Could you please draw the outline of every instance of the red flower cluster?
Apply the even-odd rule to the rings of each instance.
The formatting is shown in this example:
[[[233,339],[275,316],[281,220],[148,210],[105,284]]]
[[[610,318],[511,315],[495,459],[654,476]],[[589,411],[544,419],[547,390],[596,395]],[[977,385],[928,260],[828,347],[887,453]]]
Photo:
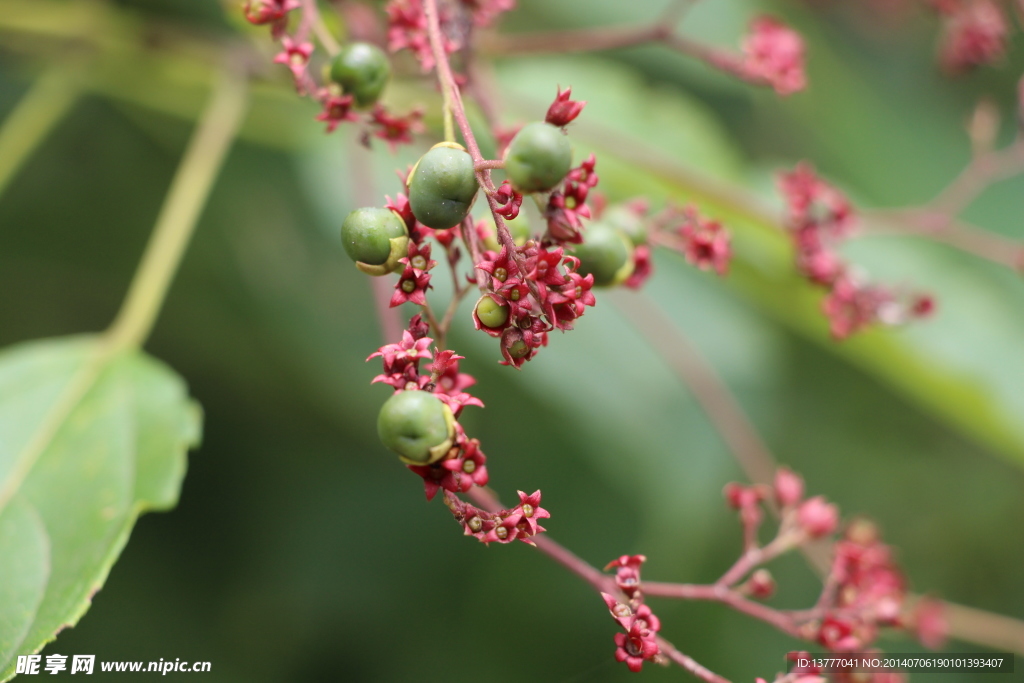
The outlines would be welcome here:
[[[865,520],[858,520],[850,525],[842,538],[834,546],[834,557],[829,580],[835,584],[835,599],[821,623],[817,636],[818,642],[832,651],[860,651],[874,641],[880,626],[901,626],[906,596],[906,582],[900,569],[893,559],[891,549],[882,543],[876,526]]]
[[[393,53],[407,48],[417,57],[424,73],[431,71],[435,66],[435,60],[431,48],[428,33],[428,22],[421,0],[391,0],[385,8],[389,21],[387,33],[388,49]],[[450,37],[447,31],[442,30],[442,40],[444,51],[449,54],[455,52],[461,45]],[[451,21],[447,6],[442,4],[439,8],[440,15],[438,19],[443,27]]]
[[[954,0],[939,7],[940,12],[944,14],[944,26],[939,51],[939,59],[942,66],[951,73],[961,73],[981,65],[994,63],[1004,55],[1008,38],[1009,23],[1002,7],[993,0]]]
[[[640,577],[640,565],[647,560],[644,555],[624,555],[608,564],[605,569],[616,568],[616,584],[627,598],[627,603],[620,602],[613,596],[606,593],[601,594],[613,618],[624,629],[625,633],[616,633],[614,638],[616,645],[615,657],[617,661],[626,663],[628,668],[635,673],[641,671],[644,661],[658,661],[660,652],[660,648],[657,642],[657,634],[661,626],[660,620],[643,601]]]
[[[788,211],[786,223],[795,247],[797,268],[810,281],[830,291],[823,303],[823,311],[830,321],[831,334],[838,339],[843,339],[873,323],[898,324],[914,317],[921,317],[932,313],[934,303],[930,297],[917,295],[902,303],[897,300],[895,293],[884,287],[863,282],[852,270],[835,248],[851,231],[854,219],[851,205],[843,194],[819,178],[809,164],[801,163],[793,171],[781,173],[778,180],[779,189],[787,201]]]
[[[779,95],[788,95],[806,88],[806,78],[804,68],[804,55],[805,49],[803,40],[798,33],[771,17],[759,17],[751,23],[750,31],[742,44],[743,54],[742,73],[748,78],[765,81],[773,87]]]
[[[488,277],[490,291],[483,296],[491,298],[499,306],[507,307],[508,313],[503,323],[497,326],[489,326],[482,322],[474,309],[474,326],[501,340],[502,364],[519,367],[536,354],[540,347],[547,345],[549,331],[556,328],[563,331],[572,329],[572,321],[583,315],[585,307],[596,305],[596,300],[591,290],[593,283],[593,275],[583,276],[576,272],[580,261],[574,257],[565,255],[561,247],[544,247],[529,239],[522,247],[516,247],[514,254],[504,245],[499,254],[488,250],[476,267]]]
[[[397,391],[418,389],[432,391],[451,408],[453,415],[458,418],[463,408],[469,405],[483,407],[482,401],[461,390],[473,385],[475,381],[470,375],[459,373],[458,362],[461,358],[450,351],[441,351],[429,368],[429,374],[421,374],[419,370],[419,360],[433,358],[429,348],[433,341],[427,334],[428,327],[418,313],[410,321],[408,329],[403,331],[402,340],[398,343],[386,344],[368,357],[367,361],[380,356],[383,363],[383,372],[372,379],[370,384],[380,382],[393,386]]]
[[[518,540],[533,545],[532,537],[547,530],[539,525],[539,520],[550,517],[550,513],[540,506],[541,494],[539,490],[529,495],[519,490],[520,503],[513,508],[492,513],[469,504],[452,495],[445,494],[445,503],[451,510],[457,521],[463,526],[465,535],[473,536],[485,544],[495,542],[505,544]]]
[[[583,241],[580,232],[583,228],[581,218],[591,218],[591,210],[586,204],[590,190],[598,184],[599,178],[595,171],[596,158],[593,153],[578,167],[570,170],[561,189],[555,191],[550,195],[545,214],[548,228],[547,237],[552,241],[559,244],[572,243],[579,243]]]

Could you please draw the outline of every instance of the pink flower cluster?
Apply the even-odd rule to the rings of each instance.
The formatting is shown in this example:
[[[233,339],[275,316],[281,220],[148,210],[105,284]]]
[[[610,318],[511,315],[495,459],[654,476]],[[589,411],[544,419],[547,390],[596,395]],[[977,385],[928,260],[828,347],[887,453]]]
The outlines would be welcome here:
[[[744,40],[742,47],[743,52],[742,73],[746,78],[763,81],[771,85],[779,95],[788,95],[806,88],[806,79],[804,67],[805,46],[802,38],[798,33],[771,17],[759,17],[752,22],[749,33]]]
[[[492,299],[498,306],[508,306],[508,317],[497,328],[486,325],[473,310],[475,328],[500,339],[503,364],[519,368],[548,343],[548,332],[554,329],[570,330],[574,320],[583,315],[585,308],[597,304],[592,291],[593,275],[582,276],[577,271],[579,259],[564,254],[562,247],[545,247],[530,239],[513,253],[504,245],[499,253],[487,251],[476,266],[487,279],[486,285],[490,291],[484,296]]]
[[[1003,8],[993,0],[946,0],[935,7],[943,16],[943,30],[939,51],[939,62],[950,73],[961,73],[982,65],[996,63],[1005,53],[1010,25]]]
[[[866,282],[854,272],[838,252],[836,247],[850,234],[854,221],[852,207],[843,194],[819,178],[809,164],[801,163],[793,171],[779,173],[778,186],[787,203],[786,225],[796,250],[796,264],[799,271],[812,282],[829,290],[821,308],[830,321],[831,334],[838,339],[843,339],[874,323],[899,324],[909,319],[930,314],[935,306],[930,296],[918,294],[903,301],[898,300],[895,292],[887,288]]]
[[[494,542],[505,544],[518,540],[534,546],[532,537],[547,530],[539,525],[539,520],[551,517],[550,513],[540,506],[541,494],[539,490],[529,495],[521,491],[517,492],[521,502],[513,508],[492,513],[464,502],[454,495],[445,494],[445,502],[459,523],[463,526],[465,535],[472,536],[486,544]]]
[[[660,648],[657,641],[657,634],[661,626],[660,620],[644,602],[640,577],[640,566],[647,560],[644,555],[622,556],[607,565],[605,570],[616,568],[615,583],[628,600],[624,604],[608,593],[601,594],[613,618],[625,630],[614,635],[616,647],[615,657],[617,661],[625,663],[632,672],[640,672],[645,661],[661,661]]]

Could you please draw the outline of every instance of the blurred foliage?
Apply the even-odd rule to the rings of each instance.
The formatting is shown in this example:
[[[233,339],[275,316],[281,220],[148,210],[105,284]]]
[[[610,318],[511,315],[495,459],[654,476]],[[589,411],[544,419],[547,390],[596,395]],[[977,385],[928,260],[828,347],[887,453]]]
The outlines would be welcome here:
[[[378,367],[362,360],[382,343],[368,283],[343,254],[335,230],[356,200],[353,178],[374,177],[378,195],[399,191],[393,174],[419,152],[359,154],[344,133],[323,137],[312,105],[296,101],[279,69],[255,87],[252,113],[211,199],[148,349],[182,375],[207,415],[203,447],[193,454],[177,510],[143,519],[86,618],[43,651],[129,660],[211,660],[210,680],[635,681],[612,657],[614,625],[591,589],[525,545],[487,549],[465,539],[440,503],[424,504],[419,482],[379,447],[373,421],[387,390],[367,385]],[[922,202],[956,174],[969,155],[962,124],[979,95],[992,95],[1012,121],[1014,84],[1022,60],[955,81],[938,76],[932,62],[935,21],[920,14],[895,27],[841,2],[814,9],[804,3],[705,0],[684,21],[685,32],[734,45],[752,13],[770,10],[798,26],[808,36],[811,90],[785,100],[723,78],[659,47],[639,47],[591,57],[512,59],[497,68],[509,122],[538,117],[559,83],[590,103],[573,135],[578,155],[597,149],[602,189],[615,201],[643,192],[656,201],[693,198],[737,230],[737,269],[723,282],[663,254],[647,290],[723,375],[780,459],[805,474],[810,489],[880,521],[917,590],[1024,618],[1020,521],[1024,516],[1024,363],[1024,284],[1012,274],[941,246],[910,239],[875,238],[850,244],[849,255],[879,278],[937,291],[940,313],[931,321],[838,344],[829,341],[816,311],[820,295],[795,282],[784,242],[765,225],[636,157],[664,159],[708,177],[771,193],[770,170],[807,157],[867,207]],[[105,328],[121,300],[208,85],[216,45],[248,40],[267,56],[273,52],[264,33],[247,31],[215,4],[176,0],[0,0],[0,115],[5,117],[48,63],[84,60],[86,94],[0,196],[0,345]],[[625,552],[648,555],[647,578],[695,582],[715,579],[739,551],[739,529],[720,499],[722,485],[742,475],[691,397],[607,302],[518,373],[499,366],[495,342],[471,331],[468,304],[452,342],[488,408],[467,410],[463,423],[489,454],[492,483],[504,498],[541,487],[553,537],[598,566]],[[781,670],[789,639],[716,605],[656,602],[666,637],[707,666],[738,682]],[[507,22],[508,31],[633,22],[662,9],[656,0],[522,0]],[[970,217],[987,228],[1021,238],[1021,179],[995,186],[970,209]],[[798,557],[778,563],[779,605],[809,605],[817,585]],[[437,103],[431,83],[411,78],[392,88],[393,101]],[[643,676],[675,681],[686,674],[651,667]],[[916,650],[914,643],[888,641],[888,649]],[[445,300],[446,280],[437,276],[437,300]]]

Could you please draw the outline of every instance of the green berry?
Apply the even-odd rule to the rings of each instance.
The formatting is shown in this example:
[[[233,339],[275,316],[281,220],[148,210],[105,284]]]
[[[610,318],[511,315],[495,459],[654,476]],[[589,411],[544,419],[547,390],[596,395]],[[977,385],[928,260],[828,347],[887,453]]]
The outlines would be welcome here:
[[[601,221],[619,230],[628,237],[634,246],[641,246],[646,244],[648,239],[647,227],[642,217],[624,205],[616,205],[607,209],[601,216]]]
[[[536,122],[524,126],[510,142],[505,154],[505,171],[514,188],[521,193],[544,192],[551,190],[561,182],[569,172],[572,162],[572,149],[566,135],[558,128],[543,122]]]
[[[398,259],[407,255],[408,233],[405,222],[392,210],[384,208],[364,207],[352,211],[346,218],[342,225],[341,236],[345,251],[361,270],[372,275],[384,275],[394,270],[399,266]]]
[[[633,256],[633,245],[625,234],[606,223],[591,223],[583,232],[584,242],[574,248],[573,255],[580,259],[579,272],[584,275],[593,274],[595,286],[614,286],[622,283],[631,275],[634,267]]]
[[[489,328],[497,329],[505,325],[508,319],[510,310],[510,306],[499,304],[490,296],[484,294],[478,302],[475,309],[476,316],[483,325]]]
[[[515,359],[519,359],[524,357],[530,353],[530,347],[522,339],[513,341],[508,350],[511,357]]]
[[[398,454],[403,462],[420,465],[432,463],[443,458],[451,447],[455,436],[455,421],[449,406],[431,393],[418,390],[396,392],[383,405],[380,411],[377,424],[379,437],[385,446]]]
[[[355,42],[347,45],[332,59],[329,70],[329,79],[341,87],[344,93],[353,95],[356,105],[360,107],[367,107],[375,103],[380,96],[390,77],[391,69],[388,58],[384,52],[375,45],[363,42]]]
[[[436,229],[447,229],[458,225],[469,213],[478,189],[473,160],[461,145],[449,141],[437,144],[420,158],[410,175],[409,182],[409,197],[410,207],[417,220],[425,226]]]

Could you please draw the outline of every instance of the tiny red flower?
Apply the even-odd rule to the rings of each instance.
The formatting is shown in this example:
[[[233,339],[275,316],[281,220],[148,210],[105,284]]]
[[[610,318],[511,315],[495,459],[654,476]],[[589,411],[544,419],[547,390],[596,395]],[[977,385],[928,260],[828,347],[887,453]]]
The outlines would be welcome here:
[[[341,95],[332,93],[329,89],[322,89],[318,94],[324,110],[316,116],[316,120],[327,123],[327,133],[332,133],[342,122],[359,120],[353,109],[354,101],[353,95]]]
[[[270,24],[273,37],[278,38],[283,34],[287,26],[287,14],[300,6],[299,0],[248,0],[244,7],[244,15],[249,22],[255,25]]]
[[[641,672],[644,661],[653,659],[660,651],[653,632],[634,623],[627,633],[616,633],[614,639],[617,646],[615,656],[617,661],[626,663],[631,672]]]
[[[297,83],[300,83],[305,75],[309,60],[314,48],[313,44],[308,42],[296,43],[288,36],[284,36],[281,40],[281,44],[284,49],[276,55],[273,62],[286,65],[291,71]]]
[[[563,127],[567,125],[576,118],[581,112],[586,104],[586,101],[575,101],[570,99],[571,95],[571,86],[563,91],[559,88],[555,99],[548,109],[545,119],[547,123],[559,127]]]
[[[422,2],[418,0],[391,0],[385,8],[389,18],[388,35],[388,48],[392,53],[404,49],[410,49],[419,61],[424,74],[434,69],[435,63],[428,35],[428,25]],[[459,44],[450,37],[446,31],[442,30],[442,47],[447,54],[458,50]],[[451,22],[447,5],[439,5],[440,19],[442,26]]]
[[[427,289],[433,287],[429,284],[431,276],[427,273],[419,270],[410,265],[406,265],[398,282],[395,286],[395,291],[389,303],[389,307],[395,307],[407,302],[411,302],[422,306],[427,304],[425,294]]]
[[[721,276],[727,272],[731,254],[730,236],[718,221],[702,218],[693,208],[686,210],[686,219],[680,228],[679,234],[683,241],[685,255],[688,261],[702,270],[714,269]]]
[[[413,133],[422,133],[425,129],[423,122],[423,110],[419,108],[414,109],[404,116],[390,114],[383,105],[378,103],[374,107],[370,114],[369,124],[374,136],[387,142],[392,153],[396,152],[398,145],[413,143]]]

